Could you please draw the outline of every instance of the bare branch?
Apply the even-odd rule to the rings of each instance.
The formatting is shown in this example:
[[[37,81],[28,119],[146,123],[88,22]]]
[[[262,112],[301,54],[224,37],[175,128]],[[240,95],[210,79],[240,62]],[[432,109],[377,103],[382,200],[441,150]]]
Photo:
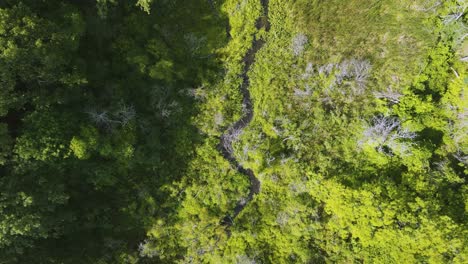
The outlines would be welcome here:
[[[136,114],[136,112],[133,106],[130,106],[122,105],[120,109],[116,111],[115,115],[120,121],[123,126],[126,126],[129,122],[135,118]]]
[[[242,131],[241,129],[231,128],[228,132],[228,133],[224,135],[222,140],[224,149],[226,149],[228,152],[233,153],[233,143],[237,141],[240,137],[242,135]]]
[[[430,11],[434,11],[437,7],[441,5],[442,3],[441,1],[427,0],[423,3],[419,3],[419,1],[414,1],[413,5],[413,9],[417,11],[426,12]]]
[[[282,212],[278,213],[276,220],[276,223],[282,227],[286,226],[288,224],[289,220],[289,214],[286,212]]]
[[[365,60],[359,60],[353,59],[350,61],[351,67],[352,74],[351,72],[351,74],[357,82],[362,83],[366,82],[368,77],[369,77],[370,73],[372,67],[369,61]]]
[[[416,138],[416,133],[412,132],[405,128],[402,128],[399,120],[395,117],[389,117],[379,116],[373,118],[372,125],[368,126],[364,133],[364,140],[360,143],[365,142],[370,143],[377,146],[377,150],[380,152],[384,152],[384,146],[394,150],[398,149],[398,150],[402,152],[406,152],[409,150],[409,146],[400,141],[405,140],[410,140]]]
[[[318,71],[320,75],[321,74],[330,75],[330,74],[333,70],[335,68],[335,64],[331,63],[329,63],[327,64],[320,67],[319,67]]]
[[[452,156],[455,158],[460,162],[466,165],[468,165],[468,154],[464,154],[461,150],[457,150],[457,152]]]
[[[311,87],[309,85],[305,85],[305,91],[298,89],[294,89],[294,95],[298,97],[306,97],[311,95],[312,91]]]
[[[293,38],[292,45],[292,50],[294,55],[297,56],[301,55],[303,52],[305,48],[305,46],[308,42],[308,39],[306,35],[302,34],[298,34]]]
[[[107,111],[103,111],[91,110],[92,111],[88,111],[87,113],[90,117],[92,121],[96,124],[100,126],[103,125],[108,125],[111,121],[108,115],[108,113]]]
[[[310,62],[306,65],[305,72],[301,75],[302,79],[307,79],[313,76],[314,72],[314,67],[312,63]]]
[[[443,23],[447,25],[448,24],[455,22],[461,18],[465,13],[468,6],[468,2],[467,4],[465,1],[458,1],[458,4],[454,7],[452,9],[450,13],[442,18],[443,19]]]
[[[142,242],[138,245],[138,249],[140,256],[145,257],[151,258],[155,257],[160,254],[159,253],[158,250],[155,249],[150,241],[146,240],[143,242]]]
[[[92,122],[98,126],[107,129],[112,129],[115,125],[119,125],[124,126],[128,125],[130,121],[134,119],[136,115],[136,112],[133,106],[129,106],[122,104],[117,110],[113,112],[105,111],[99,111],[94,109],[86,112],[89,116]]]
[[[387,90],[378,92],[374,92],[374,96],[379,99],[384,99],[394,104],[398,104],[400,101],[400,99],[403,95],[399,92],[394,90],[390,87],[388,87]]]
[[[237,256],[236,264],[253,264],[258,263],[253,259],[252,259],[245,255],[240,255],[242,256]]]

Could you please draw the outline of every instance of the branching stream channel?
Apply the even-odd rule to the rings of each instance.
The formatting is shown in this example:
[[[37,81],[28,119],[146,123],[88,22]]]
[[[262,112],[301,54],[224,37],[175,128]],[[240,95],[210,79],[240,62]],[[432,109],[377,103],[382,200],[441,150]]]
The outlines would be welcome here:
[[[242,166],[236,158],[234,152],[232,145],[236,135],[240,134],[249,124],[252,121],[254,113],[253,106],[249,89],[250,81],[248,73],[255,59],[256,54],[266,42],[262,39],[254,38],[252,45],[243,58],[244,67],[241,75],[242,81],[240,88],[243,98],[243,106],[245,106],[244,114],[238,121],[231,125],[221,137],[218,148],[224,158],[229,161],[232,166],[240,173],[248,177],[249,178],[250,186],[247,199],[242,201],[238,202],[231,215],[227,215],[222,219],[222,224],[228,227],[232,226],[234,224],[234,220],[239,214],[248,204],[252,200],[254,196],[260,192],[260,182],[252,170]],[[256,28],[259,30],[263,28],[268,32],[270,27],[268,17],[268,0],[260,0],[263,10],[263,16],[259,17],[256,22]],[[229,229],[228,234],[230,235]]]

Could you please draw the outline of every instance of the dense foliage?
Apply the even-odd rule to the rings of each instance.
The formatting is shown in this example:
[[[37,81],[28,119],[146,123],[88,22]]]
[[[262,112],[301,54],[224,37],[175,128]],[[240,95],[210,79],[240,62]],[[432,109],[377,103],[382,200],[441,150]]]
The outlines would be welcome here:
[[[326,0],[134,0],[130,1],[0,0],[0,263],[468,263],[468,35],[468,3],[464,0]],[[260,192],[248,201],[250,180],[220,153],[218,145],[225,130],[247,113],[241,89],[247,63],[248,84],[253,104],[253,120],[232,139],[236,161],[254,172],[261,185]],[[247,204],[228,227],[222,220],[239,204]],[[247,54],[260,42],[264,45],[256,52],[253,62]]]

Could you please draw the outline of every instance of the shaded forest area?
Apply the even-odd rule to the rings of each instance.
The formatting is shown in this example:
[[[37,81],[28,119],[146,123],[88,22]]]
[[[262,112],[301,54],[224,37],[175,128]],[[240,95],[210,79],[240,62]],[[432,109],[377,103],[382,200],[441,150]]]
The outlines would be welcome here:
[[[468,3],[464,0],[349,0],[128,0],[0,0],[0,263],[468,263],[468,98]]]
[[[149,14],[140,10],[134,3],[98,3],[91,1],[0,1],[0,72],[1,76],[0,103],[1,164],[0,263],[86,263],[131,261],[155,216],[168,214],[172,210],[165,186],[181,178],[194,151],[201,138],[189,120],[196,114],[192,90],[196,87],[209,83],[221,72],[219,62],[211,53],[226,42],[223,24],[226,20],[213,15],[209,5],[203,1],[188,3],[154,5],[156,12]]]

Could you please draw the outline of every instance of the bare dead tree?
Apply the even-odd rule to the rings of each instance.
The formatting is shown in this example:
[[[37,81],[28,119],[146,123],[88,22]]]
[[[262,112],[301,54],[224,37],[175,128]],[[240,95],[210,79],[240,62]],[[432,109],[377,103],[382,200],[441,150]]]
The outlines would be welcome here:
[[[201,248],[197,250],[197,255],[202,256],[206,253],[205,249]]]
[[[233,153],[233,143],[235,143],[239,139],[242,134],[243,131],[241,129],[231,128],[227,134],[223,137],[223,146],[228,152]]]
[[[110,125],[111,121],[111,119],[110,119],[107,111],[106,111],[91,110],[86,112],[90,117],[93,123],[94,122],[96,125],[101,126],[106,126]]]
[[[307,192],[307,187],[305,183],[301,181],[297,181],[299,182],[294,182],[290,184],[289,183],[289,188],[292,192],[297,194],[298,193],[303,193]]]
[[[145,240],[138,245],[138,251],[140,256],[145,257],[151,258],[155,257],[160,254],[159,253],[158,250],[155,249],[153,244],[151,241],[147,240]]]
[[[371,69],[372,67],[369,61],[367,60],[353,59],[349,59],[351,60],[346,60],[335,66],[331,69],[335,68],[336,70],[335,76],[337,84],[341,84],[344,80],[349,79],[353,79],[359,83],[365,83],[370,74]],[[331,66],[326,66],[329,67]]]
[[[297,97],[306,97],[311,95],[312,91],[312,90],[310,86],[306,84],[305,86],[305,90],[298,89],[294,89],[294,95]]]
[[[199,37],[194,33],[189,33],[184,35],[184,39],[190,50],[193,55],[200,53],[202,47],[206,45],[206,40],[208,39],[204,36]]]
[[[419,11],[426,12],[435,10],[436,8],[442,4],[442,2],[441,1],[427,0],[425,2],[420,5],[417,4],[419,3],[415,1],[414,5],[417,5],[413,8],[417,11]]]
[[[450,123],[450,136],[456,148],[456,152],[452,154],[453,157],[463,164],[468,165],[468,149],[464,145],[468,132],[468,108],[460,109],[452,106],[450,110],[456,111],[456,119]],[[463,98],[464,94],[461,94],[461,98]]]
[[[280,179],[278,175],[277,174],[273,174],[270,176],[270,180],[273,182],[277,183]]]
[[[379,99],[383,99],[388,101],[393,104],[397,104],[400,102],[400,98],[403,96],[399,91],[395,91],[392,87],[389,86],[385,91],[380,91],[374,92],[374,96]]]
[[[160,112],[160,116],[165,119],[166,118],[168,118],[171,114],[171,110],[167,108],[161,108]]]
[[[249,114],[251,111],[249,107],[248,108],[247,104],[243,103],[242,106],[242,112],[245,114]]]
[[[372,66],[368,60],[352,59],[348,59],[350,60],[345,60],[338,64],[330,63],[323,65],[318,68],[318,73],[322,75],[329,76],[333,71],[335,79],[333,83],[332,82],[328,88],[330,90],[335,89],[335,85],[340,85],[347,80],[350,81],[355,81],[355,85],[351,87],[353,94],[361,94],[364,92],[366,84],[371,72]],[[344,89],[339,91],[344,92]]]
[[[240,199],[238,203],[241,205],[246,205],[248,201],[249,200],[245,197],[244,197],[240,198]]]
[[[85,112],[90,118],[93,123],[99,127],[103,128],[107,130],[111,130],[118,125],[123,126],[127,126],[131,121],[135,119],[136,115],[136,112],[133,106],[128,106],[122,103],[117,110],[113,111],[107,111],[105,110],[101,111],[94,109]]]
[[[351,74],[349,61],[344,61],[337,66],[337,71],[335,75],[336,81],[337,82],[335,83],[342,84],[344,80],[352,77],[352,74]]]
[[[366,128],[364,132],[364,141],[376,145],[378,151],[383,153],[385,147],[389,147],[391,149],[398,149],[403,152],[408,151],[408,146],[399,141],[404,140],[410,140],[415,138],[416,134],[412,132],[405,128],[402,128],[400,121],[395,117],[391,117],[379,116],[373,118],[371,125]]]
[[[331,63],[327,63],[329,64],[323,65],[320,67],[319,66],[318,73],[321,74],[330,75],[330,74],[333,70],[335,68],[335,64]]]
[[[273,157],[267,156],[266,160],[267,166],[271,166],[271,163],[277,158]]]
[[[310,62],[309,62],[306,67],[304,73],[301,75],[302,79],[307,79],[313,76],[314,72],[314,67],[312,63]]]
[[[302,34],[298,34],[293,38],[291,47],[294,55],[297,56],[301,55],[305,49],[305,46],[308,42],[308,38],[306,35]]]
[[[452,24],[454,25],[451,27],[453,31],[453,38],[455,47],[459,47],[459,46],[463,45],[463,44],[465,40],[468,36],[468,26],[464,23],[462,21],[458,21]]]
[[[442,18],[443,19],[443,23],[447,25],[457,21],[458,20],[465,14],[468,6],[468,3],[464,0],[458,0],[456,6],[452,7],[452,10],[450,10],[450,14],[447,15]]]
[[[291,157],[285,157],[287,156],[283,153],[280,155],[281,159],[280,161],[281,165],[285,165],[290,159],[291,161]]]
[[[246,144],[242,147],[242,152],[239,158],[240,162],[240,164],[244,165],[244,163],[248,160],[249,154],[251,151],[250,145]]]
[[[241,255],[236,257],[236,264],[256,264],[257,262],[253,259],[252,259],[245,255]]]
[[[116,111],[115,115],[118,120],[121,124],[123,126],[129,125],[127,124],[134,119],[136,115],[136,112],[133,106],[128,106],[124,104]]]
[[[464,152],[459,149],[458,149],[456,153],[453,154],[453,157],[459,161],[459,162],[464,164],[467,165],[468,165],[468,154],[462,153]]]
[[[369,77],[372,66],[368,60],[362,60],[352,59],[350,62],[350,66],[351,74],[358,83],[365,83]]]
[[[286,212],[281,212],[277,214],[276,221],[277,224],[281,226],[279,227],[283,227],[287,225],[289,221],[289,214]]]
[[[207,96],[205,89],[202,89],[205,87],[200,87],[196,88],[192,88],[186,89],[184,90],[185,94],[197,100],[201,100],[206,98]]]
[[[215,125],[220,126],[224,123],[224,117],[222,113],[218,112],[217,112],[214,117],[214,121]]]

